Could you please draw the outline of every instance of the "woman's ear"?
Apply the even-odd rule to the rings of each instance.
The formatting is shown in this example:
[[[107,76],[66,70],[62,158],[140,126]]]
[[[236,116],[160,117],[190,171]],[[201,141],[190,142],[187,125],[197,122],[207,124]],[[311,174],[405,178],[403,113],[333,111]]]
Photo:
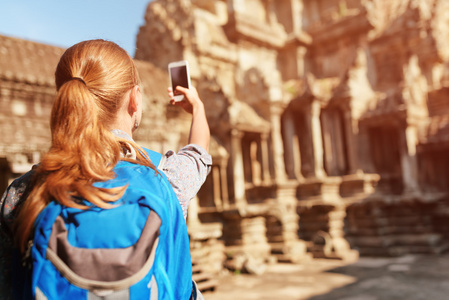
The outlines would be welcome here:
[[[138,96],[140,91],[140,87],[137,85],[135,85],[131,90],[129,94],[129,101],[128,108],[129,112],[131,115],[138,111],[140,103],[139,102]]]

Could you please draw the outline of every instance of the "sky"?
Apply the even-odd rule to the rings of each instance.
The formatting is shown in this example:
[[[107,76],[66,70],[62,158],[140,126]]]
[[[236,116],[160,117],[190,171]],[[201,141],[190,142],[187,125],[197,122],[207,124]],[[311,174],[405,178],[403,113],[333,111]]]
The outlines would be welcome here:
[[[136,37],[140,26],[144,24],[144,17],[147,5],[153,0],[0,0],[0,34],[29,40],[66,48],[78,42],[89,39],[101,38],[115,42],[129,52],[134,57]]]

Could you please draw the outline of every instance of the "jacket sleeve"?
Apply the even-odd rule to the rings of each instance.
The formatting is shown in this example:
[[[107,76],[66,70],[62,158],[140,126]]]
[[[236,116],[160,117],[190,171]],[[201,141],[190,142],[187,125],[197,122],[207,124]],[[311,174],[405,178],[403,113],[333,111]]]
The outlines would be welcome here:
[[[167,177],[167,178],[176,194],[178,200],[181,205],[184,217],[186,218],[188,207],[191,199],[194,198],[205,181],[211,169],[212,163],[212,159],[205,149],[197,145],[191,144],[182,148],[177,154],[172,151],[168,151],[165,155],[161,169]]]
[[[13,245],[12,226],[14,222],[16,214],[16,210],[26,198],[26,194],[29,190],[29,187],[33,171],[30,171],[12,182],[8,187],[1,198],[0,203],[1,207],[0,222],[0,299],[12,299],[11,265],[12,257]]]

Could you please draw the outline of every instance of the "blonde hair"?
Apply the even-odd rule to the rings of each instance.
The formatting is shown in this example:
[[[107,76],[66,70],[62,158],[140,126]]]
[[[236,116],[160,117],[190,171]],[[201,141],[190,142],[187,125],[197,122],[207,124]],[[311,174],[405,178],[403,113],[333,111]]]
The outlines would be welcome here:
[[[111,202],[119,199],[124,193],[127,186],[109,189],[95,188],[93,183],[114,178],[114,167],[120,159],[122,148],[130,145],[136,149],[137,159],[130,161],[148,166],[156,170],[143,149],[134,143],[117,138],[110,132],[110,125],[115,119],[126,93],[140,82],[135,64],[129,54],[115,43],[102,40],[89,40],[77,44],[67,49],[60,59],[55,74],[57,96],[52,109],[50,122],[52,141],[51,147],[35,171],[32,190],[20,210],[15,224],[16,242],[19,249],[24,253],[35,219],[50,201],[54,200],[66,206],[85,209],[92,205],[104,208],[112,207]],[[89,203],[82,202],[76,199],[81,198]]]

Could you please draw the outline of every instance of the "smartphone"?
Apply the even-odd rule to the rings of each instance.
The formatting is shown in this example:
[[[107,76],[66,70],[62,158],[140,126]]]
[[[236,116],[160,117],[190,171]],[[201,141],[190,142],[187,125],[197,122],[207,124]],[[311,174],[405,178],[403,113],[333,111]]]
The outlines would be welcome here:
[[[173,62],[169,63],[168,67],[171,83],[172,88],[174,93],[174,100],[177,101],[182,101],[184,97],[184,95],[176,93],[176,88],[177,86],[181,86],[186,88],[190,88],[190,78],[189,71],[188,62],[184,60],[185,61],[181,61]]]

